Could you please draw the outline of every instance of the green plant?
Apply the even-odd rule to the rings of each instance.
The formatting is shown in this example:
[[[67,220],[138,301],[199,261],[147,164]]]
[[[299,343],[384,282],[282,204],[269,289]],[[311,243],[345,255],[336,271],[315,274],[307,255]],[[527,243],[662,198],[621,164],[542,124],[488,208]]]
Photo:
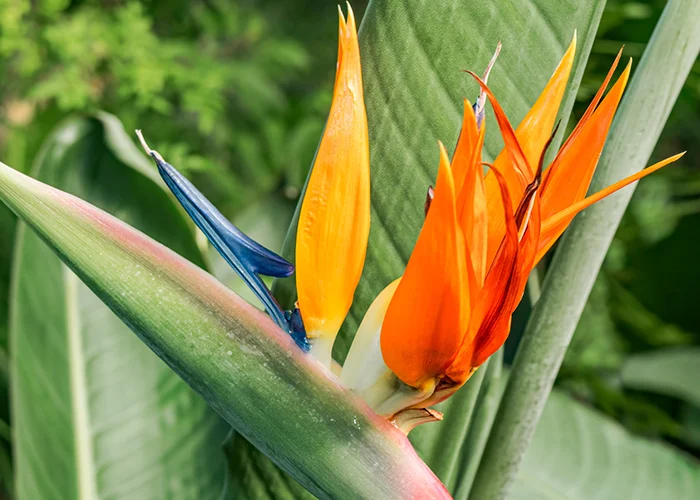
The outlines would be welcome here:
[[[240,433],[312,493],[322,497],[445,498],[448,493],[413,451],[402,433],[339,384],[332,374],[294,344],[304,345],[292,319],[276,316],[280,328],[192,264],[86,203],[29,178],[3,165],[0,169],[0,196],[127,325]],[[574,498],[695,497],[700,489],[700,470],[696,462],[671,448],[641,439],[557,392],[546,402],[555,374],[596,274],[580,264],[597,267],[627,201],[624,195],[610,201],[617,209],[586,211],[558,249],[507,383],[499,351],[456,394],[436,407],[445,414],[443,423],[421,425],[411,435],[415,449],[456,498],[523,498],[568,495]],[[518,24],[523,14],[510,5],[478,1],[461,10],[455,2],[412,4],[377,0],[369,5],[361,33],[372,158],[372,229],[364,273],[351,310],[334,348],[335,359],[343,362],[357,326],[378,291],[402,273],[425,216],[422,201],[436,165],[436,138],[456,141],[463,81],[461,52],[444,49],[467,41],[477,47],[469,68],[487,60],[499,34],[507,48],[490,79],[509,116],[521,118],[547,80],[547,71],[562,54],[561,45],[578,26],[582,49],[573,73],[576,87],[604,2],[593,2],[573,11],[565,4],[538,3],[526,25]],[[668,110],[699,47],[691,26],[700,16],[697,7],[672,1],[632,83],[631,98],[624,102],[594,187],[603,188],[619,178],[618,165],[637,171],[645,162],[665,120],[656,120],[643,149],[625,137],[652,122],[649,113],[657,91],[665,95]],[[188,211],[228,257],[243,277],[250,280],[261,272],[281,276],[288,272],[280,260],[234,232],[204,205],[199,195],[155,153],[147,149],[157,160],[163,176]],[[236,438],[229,447],[236,494],[262,498],[292,495],[289,480],[265,458]],[[437,413],[410,409],[390,415],[392,422],[407,432],[415,423],[441,418]],[[654,471],[638,480],[625,466],[633,456]],[[527,56],[537,58],[515,82],[504,78]],[[279,281],[278,298],[291,306],[295,286]],[[565,120],[573,104],[574,92],[570,87],[559,117]],[[501,148],[494,133],[486,142],[487,159]],[[591,219],[605,235],[591,242],[580,235],[590,236]],[[260,281],[255,284],[269,311],[275,307]],[[592,457],[583,480],[578,476],[584,457]],[[666,87],[648,77],[662,73],[669,81]],[[531,28],[551,26],[550,39]],[[618,162],[618,155],[629,157],[631,147],[636,162]],[[669,50],[680,36],[684,50]],[[215,238],[233,238],[227,247]],[[418,106],[416,95],[432,104]],[[234,477],[253,468],[256,474]],[[613,449],[621,454],[606,462]],[[184,244],[194,248],[191,233]],[[568,433],[562,444],[556,432]],[[534,430],[541,413],[545,422]],[[271,264],[250,257],[272,259]]]

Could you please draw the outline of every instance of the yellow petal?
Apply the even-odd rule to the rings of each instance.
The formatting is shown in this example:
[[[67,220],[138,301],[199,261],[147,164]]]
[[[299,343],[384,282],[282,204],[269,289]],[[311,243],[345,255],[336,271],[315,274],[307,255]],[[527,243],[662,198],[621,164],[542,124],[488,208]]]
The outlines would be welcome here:
[[[360,277],[364,263],[370,223],[369,143],[366,113],[364,102],[359,48],[353,12],[349,10],[347,24],[340,16],[340,47],[336,83],[330,112],[305,193],[299,219],[296,244],[296,263],[298,302],[308,337],[319,339],[329,349],[351,305],[354,292]]]

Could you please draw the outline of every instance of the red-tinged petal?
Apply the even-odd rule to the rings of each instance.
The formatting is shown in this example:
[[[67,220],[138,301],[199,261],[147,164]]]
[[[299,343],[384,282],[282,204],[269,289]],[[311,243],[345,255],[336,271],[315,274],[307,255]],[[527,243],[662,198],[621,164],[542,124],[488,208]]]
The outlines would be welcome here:
[[[512,193],[517,193],[518,184],[524,188],[532,179],[534,175],[534,170],[525,156],[512,126],[500,104],[489,88],[474,72],[467,71],[478,82],[482,89],[486,94],[494,110],[495,115],[505,143],[505,150],[516,175],[514,179],[507,169],[503,174],[504,178],[508,183],[508,186]],[[510,184],[515,178],[519,182],[515,185]]]
[[[492,167],[493,174],[500,188],[500,194],[505,213],[506,229],[506,236],[502,241],[496,256],[486,276],[485,282],[476,301],[467,330],[457,356],[447,372],[447,376],[458,386],[465,382],[476,365],[472,362],[476,351],[482,349],[479,344],[489,343],[488,333],[499,322],[500,316],[506,313],[502,308],[507,298],[508,288],[511,282],[517,262],[518,248],[518,231],[512,207],[512,202],[504,175]]]
[[[441,377],[456,355],[461,344],[468,320],[468,299],[465,281],[465,254],[463,238],[457,221],[455,188],[447,154],[440,143],[440,162],[434,198],[424,224],[401,281],[388,308],[382,328],[380,341],[382,354],[387,365],[397,377],[407,385],[419,389],[431,384]]]
[[[542,226],[539,246],[535,262],[535,264],[539,261],[554,243],[561,235],[576,215],[583,210],[613,193],[666,166],[680,159],[686,153],[680,153],[657,163],[626,178],[572,205],[543,221]]]
[[[516,263],[513,269],[513,273],[508,284],[502,292],[502,296],[497,299],[496,303],[499,308],[490,326],[485,322],[480,326],[474,342],[474,351],[471,363],[475,367],[480,366],[503,345],[509,335],[512,315],[523,296],[529,275],[533,267],[539,240],[541,219],[540,214],[540,200],[538,191],[533,191],[532,200],[522,200],[531,207],[519,231],[520,239],[518,249]]]
[[[623,73],[600,105],[580,129],[574,139],[569,142],[559,153],[548,170],[548,174],[543,183],[542,192],[542,215],[544,220],[585,197],[604,145],[610,127],[621,98],[628,80],[631,67],[631,60]]]
[[[512,313],[522,298],[530,274],[535,264],[541,232],[541,207],[540,194],[538,191],[534,196],[532,208],[526,228],[520,241],[518,257],[517,274],[514,280],[516,290],[514,303],[512,305]]]
[[[336,84],[330,113],[317,154],[301,208],[296,243],[297,286],[299,306],[309,338],[319,338],[319,345],[325,344],[327,352],[350,307],[355,289],[362,271],[368,239],[370,216],[369,151],[367,120],[364,102],[359,48],[354,17],[350,9],[347,22],[340,21],[340,50]]]
[[[566,87],[574,60],[576,45],[576,36],[570,45],[546,86],[533,106],[517,128],[515,134],[525,157],[529,165],[534,166],[538,160],[543,149],[551,134]],[[488,208],[489,241],[487,261],[489,265],[493,260],[505,233],[504,215],[500,204],[499,189],[498,183],[491,172],[486,174],[485,185]],[[504,149],[495,160],[494,165],[506,178],[513,197],[513,211],[521,199],[515,194],[522,193],[522,186],[510,165],[510,153]],[[520,191],[513,190],[520,187]]]

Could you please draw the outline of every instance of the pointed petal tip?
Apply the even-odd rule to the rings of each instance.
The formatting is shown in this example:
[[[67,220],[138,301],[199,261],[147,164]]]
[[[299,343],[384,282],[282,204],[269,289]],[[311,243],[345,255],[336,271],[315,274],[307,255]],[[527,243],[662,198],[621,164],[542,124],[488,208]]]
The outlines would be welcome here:
[[[346,21],[345,16],[340,5],[337,6],[338,9],[339,21],[339,36],[341,40],[344,38],[346,30],[347,25]]]
[[[348,21],[352,20],[354,23],[354,12],[351,5],[349,1],[346,1],[346,3],[348,14]]]
[[[438,140],[438,143],[440,151],[440,159],[438,175],[438,180],[440,177],[440,172],[443,171],[449,177],[449,181],[452,185],[452,191],[454,188],[452,170],[450,163],[449,156],[445,147],[443,143]]]
[[[572,60],[575,55],[577,47],[577,32],[575,29],[572,39],[566,52],[564,57],[571,56]]]
[[[346,1],[347,9],[347,16],[344,15],[340,4],[338,5],[338,9],[340,18],[341,26],[341,32],[344,36],[351,35],[357,31],[356,27],[356,23],[355,19],[354,12],[349,2]]]

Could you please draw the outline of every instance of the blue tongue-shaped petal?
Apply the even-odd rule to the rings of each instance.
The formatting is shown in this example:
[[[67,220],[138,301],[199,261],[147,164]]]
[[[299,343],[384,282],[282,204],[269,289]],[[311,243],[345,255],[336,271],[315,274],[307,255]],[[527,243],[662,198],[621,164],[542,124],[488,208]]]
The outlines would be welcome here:
[[[169,188],[190,216],[216,249],[233,269],[246,283],[261,301],[272,318],[282,329],[291,334],[297,344],[303,348],[307,347],[306,337],[298,319],[294,322],[295,315],[284,312],[276,301],[259,275],[278,277],[289,277],[294,271],[294,266],[283,258],[254,241],[235,227],[181,174],[155,151],[148,148],[140,132],[136,131],[146,152],[155,160],[160,174]]]

